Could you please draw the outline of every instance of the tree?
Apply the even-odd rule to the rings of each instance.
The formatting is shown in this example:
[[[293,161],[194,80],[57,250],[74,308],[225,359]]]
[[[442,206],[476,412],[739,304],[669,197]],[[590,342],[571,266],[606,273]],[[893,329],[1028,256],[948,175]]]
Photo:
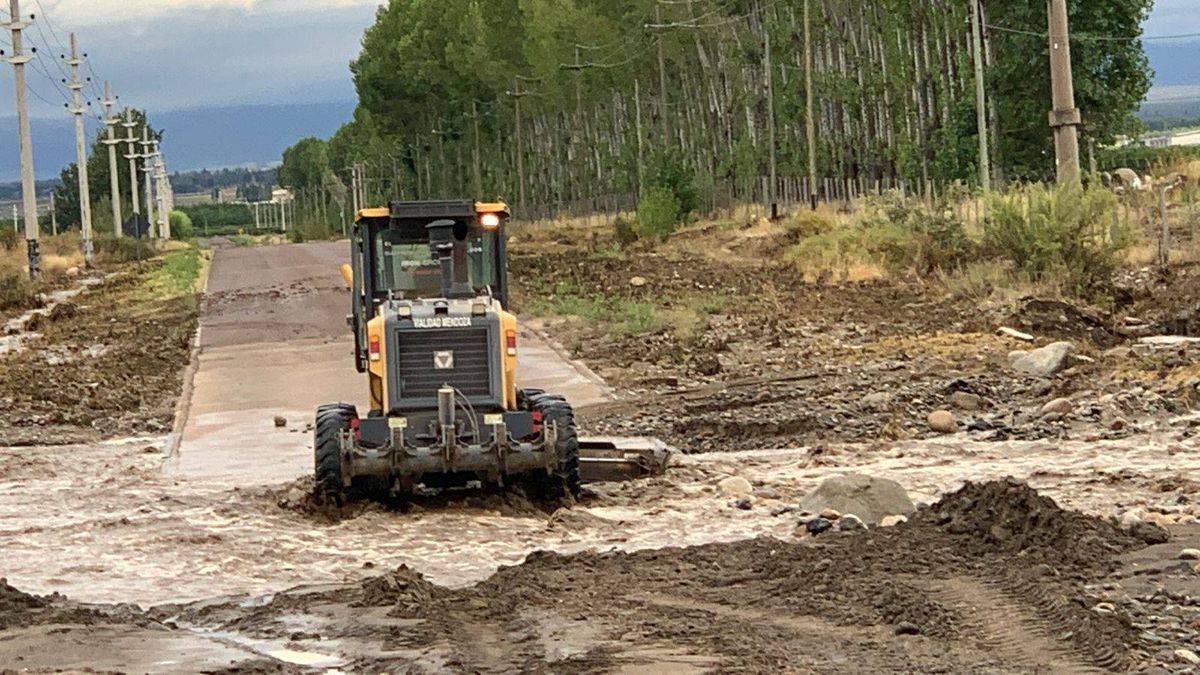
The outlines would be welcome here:
[[[323,187],[329,180],[330,171],[327,148],[327,142],[313,137],[307,137],[285,150],[283,154],[283,162],[278,172],[278,178],[280,185],[296,190],[318,187]]]

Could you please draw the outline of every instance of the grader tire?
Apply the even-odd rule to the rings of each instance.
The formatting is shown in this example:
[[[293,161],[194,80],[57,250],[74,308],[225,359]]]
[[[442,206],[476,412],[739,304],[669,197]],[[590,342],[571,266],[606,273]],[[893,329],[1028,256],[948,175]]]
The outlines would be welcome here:
[[[555,445],[556,461],[555,467],[539,476],[536,484],[541,497],[550,500],[556,500],[578,496],[581,488],[579,452],[579,442],[572,408],[561,396],[543,394],[531,398],[532,409],[541,413],[543,425],[556,424],[558,437]]]
[[[350,430],[354,421],[358,416],[355,406],[343,403],[321,405],[317,411],[314,436],[315,474],[316,489],[327,501],[340,506],[346,502],[346,493],[343,482],[341,436],[342,432]]]

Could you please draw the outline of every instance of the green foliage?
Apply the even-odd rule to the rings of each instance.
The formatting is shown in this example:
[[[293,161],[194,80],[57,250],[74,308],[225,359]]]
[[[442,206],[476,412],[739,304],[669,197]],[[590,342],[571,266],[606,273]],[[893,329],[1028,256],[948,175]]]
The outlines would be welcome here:
[[[681,208],[679,200],[667,187],[656,187],[646,191],[638,206],[637,215],[638,222],[637,231],[638,236],[642,238],[665,238],[673,233],[680,220]]]
[[[673,151],[659,151],[648,162],[645,170],[643,191],[663,188],[670,193],[678,204],[677,221],[681,220],[691,213],[700,209],[702,205],[699,192],[696,186],[695,177],[686,167],[680,153]]]
[[[183,240],[190,239],[195,236],[193,222],[186,212],[178,210],[172,210],[169,215],[171,234],[173,238]]]
[[[1057,274],[1065,279],[1071,293],[1086,296],[1107,289],[1119,260],[1118,253],[1130,244],[1130,233],[1117,228],[1112,216],[1117,198],[1105,189],[1085,189],[1070,185],[1056,187],[1034,186],[994,195],[988,201],[989,216],[984,223],[985,236],[984,243],[986,253],[1008,260],[1034,280]]]
[[[330,179],[330,171],[327,142],[309,136],[284,151],[282,164],[278,172],[279,184],[295,190],[316,187],[323,187]]]
[[[614,236],[619,246],[627,246],[637,241],[638,237],[637,223],[624,217],[617,217],[613,223],[613,230]]]
[[[158,253],[153,243],[146,239],[138,239],[128,236],[118,238],[110,234],[101,234],[94,239],[94,250],[98,259],[103,262],[119,264],[130,262],[148,260],[155,257]]]
[[[1177,146],[1156,148],[1139,146],[1127,146],[1120,148],[1105,148],[1098,151],[1097,160],[1099,171],[1110,171],[1121,168],[1129,168],[1141,173],[1149,172],[1200,159],[1200,147]]]
[[[0,248],[6,251],[11,251],[15,250],[22,240],[21,234],[15,230],[10,228],[4,228],[0,230]]]
[[[229,204],[209,203],[180,207],[180,211],[187,215],[191,220],[198,236],[222,234],[228,234],[241,229],[249,229],[254,227],[255,222],[253,209],[248,204]]]
[[[149,275],[146,286],[153,297],[168,298],[191,294],[197,292],[201,268],[201,254],[199,248],[192,246],[168,252],[162,256],[162,264]]]

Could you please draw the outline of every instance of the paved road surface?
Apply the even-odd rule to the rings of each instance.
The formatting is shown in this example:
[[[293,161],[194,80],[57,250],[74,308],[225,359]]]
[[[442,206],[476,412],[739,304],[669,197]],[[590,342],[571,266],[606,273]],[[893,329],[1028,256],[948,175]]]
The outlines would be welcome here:
[[[366,379],[353,368],[353,339],[344,320],[350,306],[338,269],[348,256],[344,241],[254,247],[216,246],[201,321],[199,364],[179,447],[167,462],[167,471],[194,477],[210,477],[232,485],[252,486],[291,479],[312,471],[312,433],[305,430],[319,404],[343,400],[366,408]],[[609,393],[599,380],[531,332],[522,335],[518,375],[521,385],[562,392],[578,406],[605,401]],[[277,415],[288,419],[288,426],[280,429],[272,422]]]

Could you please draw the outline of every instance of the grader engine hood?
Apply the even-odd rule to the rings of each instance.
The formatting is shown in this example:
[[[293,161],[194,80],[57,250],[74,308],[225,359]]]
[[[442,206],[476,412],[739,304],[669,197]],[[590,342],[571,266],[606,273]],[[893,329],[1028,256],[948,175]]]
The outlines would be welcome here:
[[[396,413],[417,410],[437,409],[437,390],[444,385],[458,389],[474,407],[496,409],[504,406],[505,400],[502,371],[501,346],[502,340],[500,314],[487,298],[449,300],[394,302],[383,306],[384,331],[389,359],[387,366],[389,412]]]

